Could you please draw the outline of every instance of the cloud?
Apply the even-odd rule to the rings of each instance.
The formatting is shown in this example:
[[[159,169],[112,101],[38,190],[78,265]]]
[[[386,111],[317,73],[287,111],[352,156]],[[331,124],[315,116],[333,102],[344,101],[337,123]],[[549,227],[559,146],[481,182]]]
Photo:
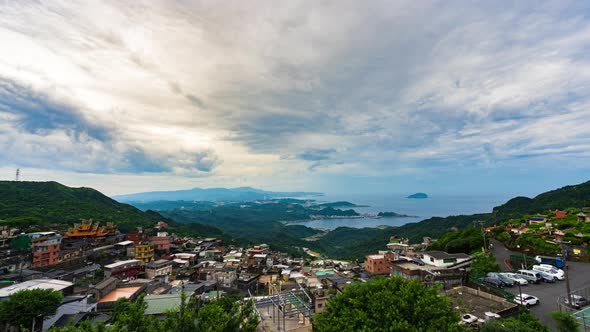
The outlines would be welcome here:
[[[556,160],[587,160],[590,134],[579,127],[590,115],[590,44],[590,20],[579,13],[588,12],[590,5],[583,2],[536,3],[530,0],[508,5],[503,3],[352,1],[323,2],[293,1],[271,4],[265,1],[219,5],[168,1],[127,3],[103,1],[86,3],[56,2],[49,3],[17,2],[0,5],[0,38],[8,47],[0,49],[0,112],[1,148],[18,153],[3,162],[43,168],[47,157],[56,168],[80,172],[149,172],[191,177],[207,172],[213,182],[235,177],[247,183],[267,176],[287,183],[291,177],[336,176],[386,176],[481,169],[518,167],[527,162],[550,165]]]

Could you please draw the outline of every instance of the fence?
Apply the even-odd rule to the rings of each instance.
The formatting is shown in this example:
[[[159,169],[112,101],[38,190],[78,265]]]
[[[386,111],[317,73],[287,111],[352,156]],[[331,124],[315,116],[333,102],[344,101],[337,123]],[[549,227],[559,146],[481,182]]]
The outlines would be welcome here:
[[[562,295],[558,297],[558,307],[559,311],[571,313],[576,319],[580,325],[580,331],[590,332],[590,307],[582,308],[590,303],[590,287],[585,288],[579,289],[570,292],[569,299],[567,294]]]

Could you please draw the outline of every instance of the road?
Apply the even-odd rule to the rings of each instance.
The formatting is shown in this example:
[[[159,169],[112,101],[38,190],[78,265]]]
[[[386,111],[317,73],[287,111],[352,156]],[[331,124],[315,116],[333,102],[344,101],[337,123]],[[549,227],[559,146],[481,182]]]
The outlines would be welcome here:
[[[547,313],[558,309],[557,304],[558,297],[566,294],[566,285],[565,281],[558,281],[552,284],[542,283],[535,285],[530,285],[521,287],[523,293],[529,294],[538,297],[540,301],[540,305],[535,306],[530,309],[533,314],[543,323],[555,329],[555,325]],[[590,287],[590,263],[568,262],[570,285],[572,291],[582,288]],[[508,267],[503,263],[513,254],[522,254],[517,252],[513,252],[504,247],[502,243],[496,240],[492,239],[493,247],[492,251],[496,257],[503,271],[507,271]],[[515,294],[519,293],[518,287],[506,288],[506,290]]]

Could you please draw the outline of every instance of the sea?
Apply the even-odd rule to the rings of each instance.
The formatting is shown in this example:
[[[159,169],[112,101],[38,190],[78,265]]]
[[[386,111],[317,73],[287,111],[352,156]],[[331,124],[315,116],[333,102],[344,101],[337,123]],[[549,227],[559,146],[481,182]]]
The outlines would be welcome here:
[[[301,223],[308,227],[322,229],[334,229],[338,227],[352,227],[357,228],[385,226],[399,226],[409,223],[416,222],[436,216],[441,217],[456,215],[482,213],[490,213],[494,207],[502,204],[511,198],[504,195],[443,195],[430,195],[425,199],[409,199],[406,194],[361,194],[341,195],[327,194],[320,197],[310,197],[320,203],[328,202],[345,201],[364,206],[351,208],[361,214],[376,214],[380,212],[394,212],[414,217],[384,218],[353,218],[319,219]]]

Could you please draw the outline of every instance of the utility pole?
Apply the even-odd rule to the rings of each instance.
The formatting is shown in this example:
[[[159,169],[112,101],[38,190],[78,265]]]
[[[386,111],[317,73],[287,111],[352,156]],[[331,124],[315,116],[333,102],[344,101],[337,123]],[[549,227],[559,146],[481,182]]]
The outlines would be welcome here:
[[[562,243],[562,252],[564,259],[564,263],[566,263],[565,267],[564,268],[564,273],[566,284],[567,300],[569,305],[572,306],[574,305],[572,301],[571,290],[570,286],[569,273],[569,264],[567,264],[567,249]]]
[[[572,300],[570,285],[569,274],[569,265],[566,265],[564,271],[566,283],[566,290],[567,292],[568,304],[571,306],[575,305],[574,304]]]
[[[479,223],[483,242],[483,251],[486,252],[487,250],[486,240],[485,236],[484,221],[474,221],[474,225],[475,223]]]

